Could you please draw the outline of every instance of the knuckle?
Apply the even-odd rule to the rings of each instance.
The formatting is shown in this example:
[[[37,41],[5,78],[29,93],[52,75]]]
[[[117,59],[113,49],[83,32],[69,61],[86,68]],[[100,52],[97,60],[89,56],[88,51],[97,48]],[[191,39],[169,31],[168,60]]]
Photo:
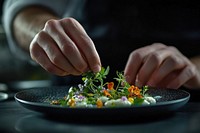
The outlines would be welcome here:
[[[59,65],[60,63],[61,56],[58,54],[56,54],[52,56],[51,59],[52,63],[56,65]]]
[[[74,18],[70,17],[68,18],[66,18],[65,21],[66,23],[74,25],[72,24],[76,23],[76,20]]]
[[[129,57],[130,58],[139,60],[143,60],[143,56],[142,52],[139,51],[141,50],[137,50],[132,52],[131,53]]]
[[[55,27],[57,23],[57,20],[51,19],[49,20],[45,23],[45,28],[48,28]]]
[[[174,56],[171,56],[169,59],[169,64],[173,67],[175,68],[180,67],[184,64],[183,63],[181,59]]]
[[[162,43],[153,43],[152,46],[157,46],[162,47],[166,47],[166,45]]]
[[[156,64],[160,64],[161,62],[161,58],[159,54],[160,53],[155,52],[153,53],[151,53],[149,57],[150,61],[154,62]]]
[[[90,39],[91,38],[85,35],[80,35],[80,38],[81,42],[85,45],[83,46],[87,48],[92,46],[90,45],[93,45],[93,41]]]
[[[174,51],[180,53],[178,49],[174,46],[168,46],[167,50],[168,49],[170,51]]]
[[[80,23],[75,19],[71,17],[67,18],[66,18],[60,21],[62,22],[60,22],[64,27],[65,25],[66,29],[73,31],[73,30],[76,31],[77,30],[84,31],[84,30]]]
[[[43,38],[46,38],[46,32],[42,30],[43,31],[40,31],[37,35],[35,39],[36,39],[36,42],[40,43],[41,42],[45,39]]]
[[[60,32],[58,32],[57,35],[55,35],[57,42],[58,40],[59,46],[63,49],[65,49],[67,47],[69,49],[73,49],[72,46],[73,48],[75,44],[74,43],[74,42],[69,39],[68,39],[67,35],[64,34]]]
[[[72,28],[76,26],[77,22],[78,21],[71,17],[67,18],[65,18],[58,21],[63,25],[71,28]]]
[[[56,20],[50,19],[52,20],[49,20],[46,22],[43,30],[49,32],[47,33],[52,33],[57,32],[54,30],[56,30],[58,26],[56,25],[58,25],[58,21]]]
[[[74,45],[74,44],[67,42],[69,43],[66,43],[61,46],[63,48],[61,48],[63,52],[65,55],[69,55],[73,54],[76,50],[75,46]]]

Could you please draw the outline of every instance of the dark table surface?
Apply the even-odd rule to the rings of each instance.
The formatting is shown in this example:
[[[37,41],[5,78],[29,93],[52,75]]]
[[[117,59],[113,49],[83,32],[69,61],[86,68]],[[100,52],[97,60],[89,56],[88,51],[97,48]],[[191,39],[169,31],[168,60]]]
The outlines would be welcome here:
[[[90,119],[83,121],[84,120],[78,121],[65,121],[58,119],[52,119],[47,117],[42,114],[26,109],[20,105],[12,98],[8,100],[0,102],[0,133],[80,133],[78,132],[85,133],[117,133],[121,132],[126,133],[126,132],[141,133],[200,133],[200,96],[200,91],[193,93],[189,102],[184,106],[172,114],[165,117],[148,120],[137,121],[133,119],[129,119],[119,120],[118,121],[114,120],[107,121],[107,120],[99,122]],[[66,117],[62,119],[67,119]]]

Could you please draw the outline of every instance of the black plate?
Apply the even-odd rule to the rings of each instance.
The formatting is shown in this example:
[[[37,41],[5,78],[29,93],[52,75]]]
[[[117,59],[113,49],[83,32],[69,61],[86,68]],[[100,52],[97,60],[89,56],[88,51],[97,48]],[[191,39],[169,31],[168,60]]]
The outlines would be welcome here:
[[[73,108],[65,107],[57,105],[51,105],[49,102],[56,99],[62,98],[67,95],[69,87],[45,87],[41,88],[37,88],[26,90],[16,93],[15,97],[16,101],[26,108],[34,111],[41,112],[41,113],[53,116],[59,117],[59,116],[67,118],[68,117],[74,117],[83,118],[84,116],[89,118],[94,117],[105,117],[109,118],[118,117],[128,117],[126,118],[133,117],[138,117],[150,115],[158,115],[167,113],[174,112],[181,107],[185,105],[188,101],[190,97],[189,93],[180,89],[176,90],[172,89],[155,89],[153,88],[148,91],[149,94],[153,96],[159,96],[163,97],[159,99],[156,104],[153,105],[125,107],[107,108]]]

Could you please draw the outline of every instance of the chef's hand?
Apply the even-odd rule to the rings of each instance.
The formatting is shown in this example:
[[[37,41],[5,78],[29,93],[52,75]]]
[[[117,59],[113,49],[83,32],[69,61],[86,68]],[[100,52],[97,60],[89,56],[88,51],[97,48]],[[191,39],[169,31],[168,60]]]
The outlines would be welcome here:
[[[44,69],[53,74],[61,76],[70,75],[79,75],[88,70],[93,70],[91,71],[98,72],[101,68],[101,64],[99,56],[92,41],[83,28],[75,19],[71,18],[66,18],[58,20],[50,20],[46,22],[45,26],[34,38],[31,43],[29,48],[30,52],[31,58],[41,65]]]
[[[193,88],[198,87],[200,86],[200,78],[199,73],[196,68],[194,64],[187,58],[182,54],[176,48],[172,46],[167,46],[163,44],[156,43],[136,50],[131,53],[128,60],[127,64],[125,68],[125,73],[126,80],[130,83],[135,84],[139,86],[147,85],[155,87],[163,87],[172,88],[176,89],[183,85],[187,87]]]

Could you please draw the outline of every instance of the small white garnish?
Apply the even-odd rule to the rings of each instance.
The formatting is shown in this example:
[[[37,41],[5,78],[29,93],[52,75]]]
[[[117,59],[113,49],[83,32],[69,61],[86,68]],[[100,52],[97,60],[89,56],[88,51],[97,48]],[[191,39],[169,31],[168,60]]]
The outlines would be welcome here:
[[[154,99],[157,100],[161,99],[163,97],[159,96],[155,96]]]
[[[67,92],[69,93],[73,92],[73,87],[70,87],[69,91]]]
[[[87,103],[85,102],[76,102],[75,108],[76,107],[87,107]]]
[[[104,103],[108,101],[109,99],[109,98],[105,96],[102,96],[98,98],[100,100]]]
[[[121,99],[112,100],[114,99],[110,100],[106,102],[105,101],[105,105],[104,103],[105,107],[113,107],[117,106],[121,107],[125,106],[123,107],[127,106],[131,106],[131,102],[130,102],[127,100],[124,101]]]
[[[149,97],[145,97],[143,98],[151,104],[155,104],[156,102],[156,100],[152,97],[151,97],[147,96]]]
[[[150,103],[146,100],[144,99],[143,103],[141,104],[144,105],[150,105]]]

